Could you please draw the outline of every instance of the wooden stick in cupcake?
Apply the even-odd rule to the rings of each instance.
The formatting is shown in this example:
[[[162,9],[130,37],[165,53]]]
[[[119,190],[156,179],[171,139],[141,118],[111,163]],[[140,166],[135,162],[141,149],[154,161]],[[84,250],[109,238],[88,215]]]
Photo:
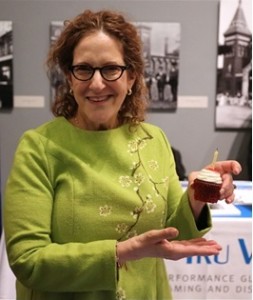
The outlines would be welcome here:
[[[214,152],[213,159],[211,165],[211,167],[214,171],[215,167],[215,164],[218,158],[218,153],[219,155],[218,151],[218,147]]]

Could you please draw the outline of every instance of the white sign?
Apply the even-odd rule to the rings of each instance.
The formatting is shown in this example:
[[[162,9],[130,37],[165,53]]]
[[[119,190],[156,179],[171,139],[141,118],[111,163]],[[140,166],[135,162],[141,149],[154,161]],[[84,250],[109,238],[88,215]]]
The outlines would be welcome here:
[[[206,96],[178,96],[178,108],[207,108],[208,106],[208,97]]]
[[[251,272],[252,266],[252,237],[251,232],[252,220],[249,218],[213,218],[213,229],[206,235],[206,238],[215,240],[222,246],[222,250],[220,254],[215,256],[198,256],[192,257],[178,261],[165,260],[169,280],[171,287],[174,299],[203,299],[252,299],[252,276]]]
[[[40,108],[45,106],[45,101],[44,96],[14,96],[14,107],[31,107]]]

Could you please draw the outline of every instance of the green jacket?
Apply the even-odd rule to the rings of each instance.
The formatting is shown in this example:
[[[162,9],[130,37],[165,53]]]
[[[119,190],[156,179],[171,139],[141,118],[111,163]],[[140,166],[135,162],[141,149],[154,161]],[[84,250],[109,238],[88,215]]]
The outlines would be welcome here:
[[[108,131],[85,131],[75,127],[61,116],[35,129],[27,131],[20,140],[15,156],[13,166],[7,182],[4,201],[4,224],[8,257],[10,265],[17,279],[17,300],[159,300],[172,299],[163,259],[147,258],[136,261],[127,262],[127,269],[123,268],[118,270],[116,266],[115,249],[116,242],[150,230],[173,226],[180,230],[179,240],[203,236],[211,227],[210,211],[206,209],[206,220],[205,229],[198,230],[190,209],[187,196],[183,192],[175,170],[175,164],[170,146],[164,134],[158,127],[144,123],[132,130],[126,125]]]

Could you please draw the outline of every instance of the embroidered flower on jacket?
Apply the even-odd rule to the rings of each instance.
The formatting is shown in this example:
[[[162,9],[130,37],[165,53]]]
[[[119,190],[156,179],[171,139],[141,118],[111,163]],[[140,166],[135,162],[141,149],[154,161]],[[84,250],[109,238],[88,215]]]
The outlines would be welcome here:
[[[155,208],[157,207],[155,203],[153,201],[151,195],[148,194],[146,197],[145,205],[145,209],[147,213],[151,213],[154,212]]]
[[[148,164],[149,168],[155,171],[159,168],[159,165],[157,161],[155,160],[151,160],[147,162],[149,163]]]
[[[121,186],[125,188],[125,187],[129,187],[131,185],[132,181],[133,180],[129,177],[131,176],[120,176],[119,178],[119,182],[121,185]]]
[[[132,218],[137,219],[138,215],[140,215],[143,210],[143,208],[141,207],[135,207],[135,208],[130,214],[134,217]]]
[[[127,239],[131,238],[138,235],[137,231],[136,230],[132,230],[128,232],[126,236]]]
[[[138,142],[137,140],[133,140],[129,142],[128,145],[128,152],[133,153],[137,152],[138,148]]]
[[[138,138],[134,140],[133,140],[128,143],[128,152],[133,153],[137,152],[139,150],[143,149],[146,145],[147,144],[145,140],[143,139]]]
[[[127,224],[123,223],[119,224],[117,224],[116,229],[117,232],[119,233],[123,233],[127,232],[128,228],[129,229]]]
[[[126,295],[125,290],[124,290],[120,287],[119,286],[116,292],[116,300],[126,300]]]
[[[111,214],[112,212],[112,207],[107,205],[103,205],[105,206],[100,206],[99,208],[99,212],[100,216],[106,217],[107,216]]]
[[[139,173],[137,174],[135,174],[134,177],[134,183],[135,183],[139,186],[144,182],[145,178],[145,176],[143,174]]]
[[[162,177],[162,182],[164,187],[166,188],[168,186],[169,180],[168,176],[167,176],[163,178]]]

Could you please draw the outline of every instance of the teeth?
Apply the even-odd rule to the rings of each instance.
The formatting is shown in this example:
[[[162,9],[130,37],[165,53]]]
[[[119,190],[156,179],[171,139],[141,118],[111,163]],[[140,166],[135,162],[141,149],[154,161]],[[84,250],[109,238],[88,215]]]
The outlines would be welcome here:
[[[93,101],[98,102],[106,100],[106,97],[89,97],[88,96],[89,100]]]

